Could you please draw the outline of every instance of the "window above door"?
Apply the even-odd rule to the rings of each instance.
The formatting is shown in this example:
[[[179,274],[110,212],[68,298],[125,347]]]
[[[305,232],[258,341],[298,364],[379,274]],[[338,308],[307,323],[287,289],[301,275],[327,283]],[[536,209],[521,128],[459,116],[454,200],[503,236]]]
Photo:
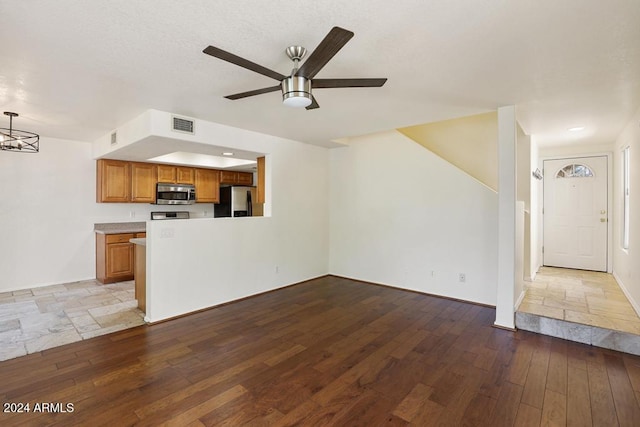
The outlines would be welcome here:
[[[594,175],[593,171],[588,166],[581,164],[572,164],[564,167],[557,172],[555,176],[557,178],[576,178],[593,177]]]

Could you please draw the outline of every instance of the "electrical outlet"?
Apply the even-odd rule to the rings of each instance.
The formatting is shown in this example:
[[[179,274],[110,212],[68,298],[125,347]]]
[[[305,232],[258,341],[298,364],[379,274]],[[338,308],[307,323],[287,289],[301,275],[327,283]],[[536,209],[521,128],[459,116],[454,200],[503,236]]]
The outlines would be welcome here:
[[[459,273],[459,282],[461,283],[465,283],[466,281],[466,277],[465,273]]]
[[[279,273],[279,267],[277,264],[275,267],[275,273]]]

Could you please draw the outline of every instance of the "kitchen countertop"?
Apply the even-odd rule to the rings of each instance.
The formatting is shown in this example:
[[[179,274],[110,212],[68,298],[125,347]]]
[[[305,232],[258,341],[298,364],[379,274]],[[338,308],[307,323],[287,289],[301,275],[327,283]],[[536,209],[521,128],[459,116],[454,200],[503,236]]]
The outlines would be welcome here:
[[[133,238],[128,241],[131,243],[143,246],[146,246],[146,238]]]
[[[100,223],[94,224],[94,232],[102,234],[110,234],[133,233],[146,232],[146,222],[122,222],[120,223]]]

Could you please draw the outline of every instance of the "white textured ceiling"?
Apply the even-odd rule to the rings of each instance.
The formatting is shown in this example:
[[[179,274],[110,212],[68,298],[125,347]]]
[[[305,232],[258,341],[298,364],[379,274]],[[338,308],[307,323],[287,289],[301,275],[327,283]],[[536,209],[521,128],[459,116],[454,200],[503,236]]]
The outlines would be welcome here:
[[[151,108],[321,145],[335,139],[478,113],[515,103],[522,128],[542,145],[573,143],[596,144],[611,143],[640,104],[640,0],[405,0],[298,1],[126,0],[0,0],[0,110],[20,113],[13,126],[52,137],[92,141]],[[273,80],[201,53],[209,43],[287,75],[292,67],[283,50],[289,45],[300,44],[312,51],[334,25],[354,31],[355,36],[316,77],[388,77],[383,88],[319,89],[313,92],[322,108],[310,111],[283,107],[278,91],[232,102],[222,96],[278,84]],[[586,130],[572,134],[566,128],[583,125]],[[7,126],[4,116],[0,116],[0,127]]]

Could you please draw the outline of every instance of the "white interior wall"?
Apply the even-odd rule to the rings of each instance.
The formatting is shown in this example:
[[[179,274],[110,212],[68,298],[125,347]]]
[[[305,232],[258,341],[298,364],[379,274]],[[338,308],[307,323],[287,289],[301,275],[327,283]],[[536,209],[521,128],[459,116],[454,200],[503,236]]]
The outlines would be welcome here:
[[[530,201],[531,197],[531,188],[530,184],[532,177],[530,166],[531,164],[531,140],[530,136],[526,135],[518,123],[516,123],[517,137],[516,164],[517,170],[516,191],[518,200],[523,202],[525,211],[529,211],[531,205]]]
[[[525,202],[518,200],[515,204],[516,213],[515,216],[515,244],[514,259],[515,263],[514,268],[514,307],[517,308],[524,298],[525,293],[524,279],[525,275],[527,242],[526,239],[527,214],[525,210]]]
[[[350,139],[347,147],[330,150],[330,273],[392,286],[492,305],[496,305],[497,257],[497,196],[495,192],[433,153],[396,131],[391,131]],[[459,273],[464,273],[466,277],[464,284],[459,281]]]
[[[95,208],[95,167],[91,159],[91,145],[87,143],[41,137],[39,153],[28,154],[0,152],[0,231],[1,238],[0,255],[0,292],[8,291],[68,281],[95,277],[95,252],[93,236],[93,220],[101,214]]]
[[[516,292],[517,283],[515,270],[516,264],[516,231],[517,157],[517,127],[515,106],[506,106],[498,108],[498,156],[499,160],[498,229],[498,264],[496,318],[495,325],[501,327],[511,329],[515,328],[515,305],[520,296]]]
[[[613,273],[617,281],[625,291],[636,311],[640,313],[640,256],[640,112],[639,108],[615,142],[613,156],[614,171],[613,194],[614,203],[613,208]],[[630,146],[630,224],[629,249],[625,250],[622,246],[623,196],[622,189],[623,184],[622,177],[623,172],[622,161],[622,148]]]
[[[531,233],[530,240],[530,277],[525,279],[533,281],[541,265],[542,259],[542,205],[540,197],[542,196],[542,180],[532,178],[530,182],[531,184],[530,193],[531,197],[530,218]],[[537,143],[533,135],[531,138],[531,164],[530,162],[531,171],[538,169],[542,171],[539,161],[539,151]]]
[[[521,259],[517,260],[517,263],[521,263],[522,271],[518,273],[517,279],[531,278],[531,182],[534,178],[532,177],[531,160],[531,137],[525,134],[520,125],[516,122],[517,138],[517,148],[516,152],[517,162],[517,178],[516,182],[517,190],[517,194],[516,199],[524,204],[522,218],[518,217],[518,221],[522,221],[522,242],[518,242],[521,250]],[[516,298],[519,298],[524,293],[516,291]]]
[[[587,155],[610,153],[613,148],[613,144],[609,143],[610,144],[587,145],[587,146],[578,144],[566,146],[546,147],[540,147],[538,152],[539,154],[539,167],[542,168],[542,163],[544,159],[570,157],[581,157]]]

